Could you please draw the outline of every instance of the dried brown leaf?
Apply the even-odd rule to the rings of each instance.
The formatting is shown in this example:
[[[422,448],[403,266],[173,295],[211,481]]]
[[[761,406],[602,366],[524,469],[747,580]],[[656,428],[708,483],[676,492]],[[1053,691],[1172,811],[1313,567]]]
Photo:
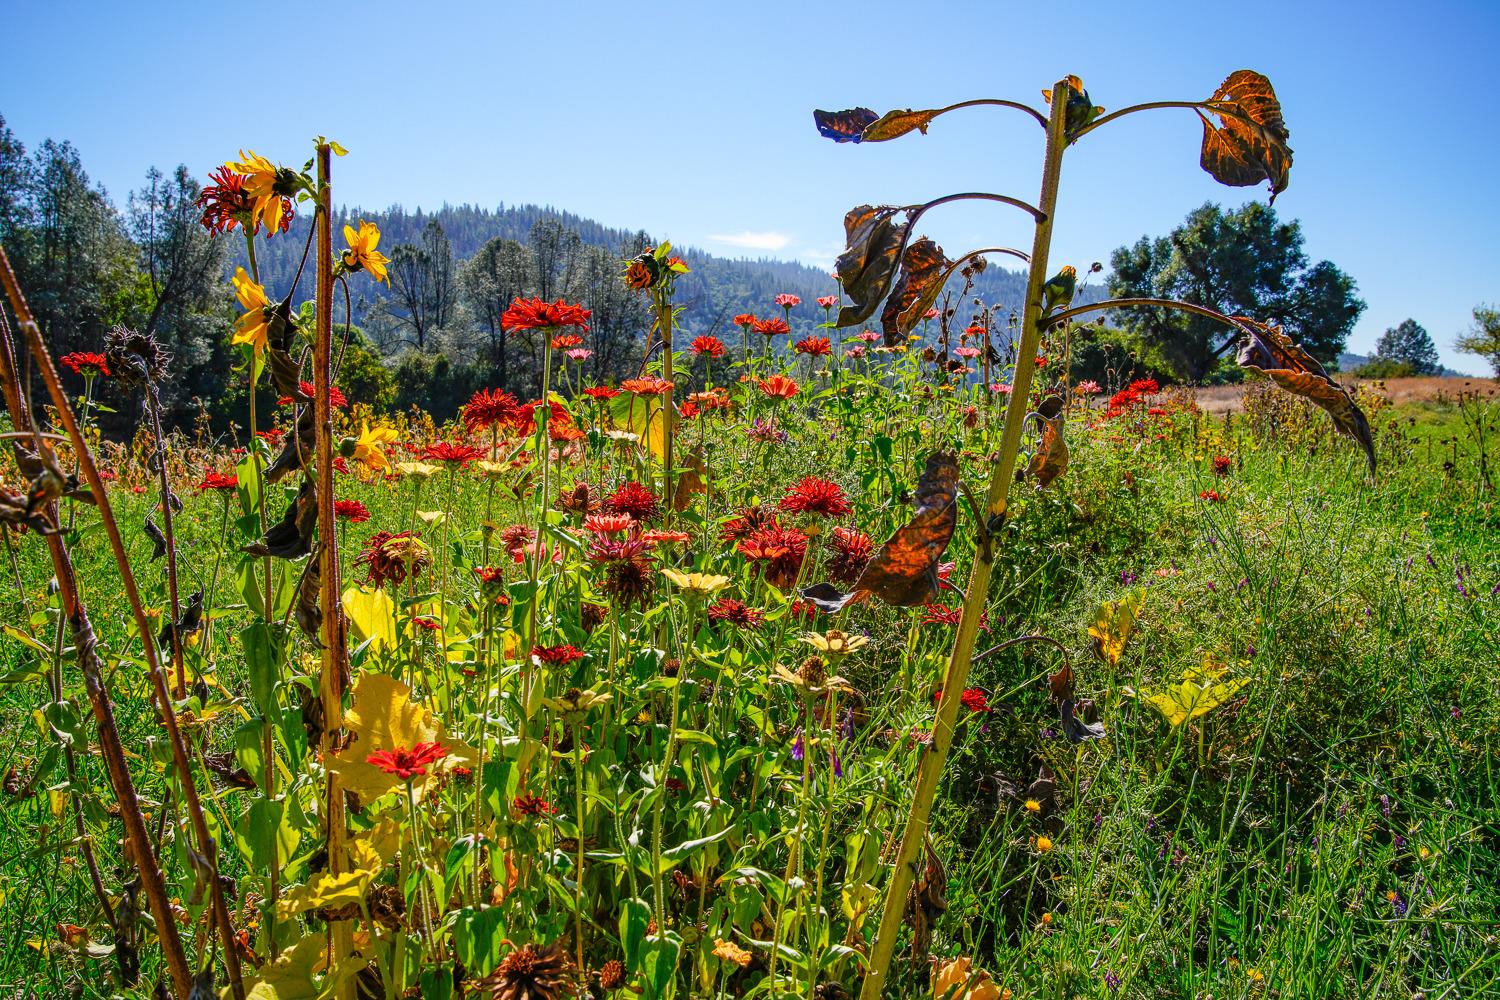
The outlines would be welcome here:
[[[1248,70],[1240,70],[1231,74],[1215,92],[1210,101],[1223,106],[1232,113],[1212,113],[1219,121],[1217,128],[1207,115],[1200,112],[1204,130],[1200,163],[1203,168],[1222,183],[1231,186],[1249,186],[1268,180],[1271,190],[1271,201],[1288,186],[1292,156],[1281,108],[1270,82],[1264,75]]]

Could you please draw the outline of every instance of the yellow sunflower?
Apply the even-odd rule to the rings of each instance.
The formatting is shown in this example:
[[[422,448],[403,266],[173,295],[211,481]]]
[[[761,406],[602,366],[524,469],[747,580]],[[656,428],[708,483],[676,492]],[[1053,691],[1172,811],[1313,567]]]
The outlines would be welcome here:
[[[268,341],[268,311],[271,305],[263,286],[253,281],[243,267],[238,267],[232,281],[239,303],[246,311],[236,322],[233,344],[250,344],[257,355],[266,348]]]
[[[342,253],[343,262],[350,271],[367,270],[375,280],[389,283],[386,266],[390,262],[388,258],[377,250],[381,234],[376,224],[361,220],[358,232],[348,225],[344,225],[344,233],[349,248]]]
[[[229,161],[224,165],[234,172],[245,175],[244,191],[251,200],[251,226],[263,222],[268,233],[273,234],[280,231],[285,206],[283,200],[290,192],[277,190],[282,171],[267,159],[251,151],[241,150],[241,161]]]

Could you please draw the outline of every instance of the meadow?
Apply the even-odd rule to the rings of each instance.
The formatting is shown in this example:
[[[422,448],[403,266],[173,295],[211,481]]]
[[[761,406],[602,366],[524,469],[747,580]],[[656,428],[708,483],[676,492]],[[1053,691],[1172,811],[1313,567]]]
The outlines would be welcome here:
[[[545,362],[538,399],[482,389],[451,422],[373,410],[339,390],[341,291],[386,269],[373,225],[330,232],[330,141],[301,172],[245,153],[205,188],[203,225],[253,247],[295,209],[316,215],[304,257],[319,291],[306,312],[238,269],[237,378],[269,385],[280,398],[232,431],[163,428],[158,394],[172,363],[151,336],[125,327],[55,363],[2,256],[17,340],[0,330],[0,372],[9,418],[0,511],[8,581],[1,640],[0,985],[15,996],[348,997],[938,997],[1466,997],[1500,993],[1500,739],[1500,516],[1494,507],[1498,389],[1481,379],[1397,403],[1375,382],[1346,390],[1276,327],[1190,305],[1232,329],[1245,377],[1236,407],[1209,413],[1189,389],[1126,376],[1101,384],[1068,374],[1073,318],[1117,304],[1071,305],[1077,274],[1045,266],[1062,150],[1108,117],[1070,77],[1050,91],[1043,186],[1018,337],[943,283],[971,273],[894,221],[901,209],[854,209],[838,293],[809,304],[784,294],[721,337],[674,328],[673,278],[688,267],[664,243],[622,262],[622,281],[650,301],[654,322],[640,374],[615,385],[584,385],[577,353],[592,314],[582,304],[518,297],[504,315],[505,335],[536,343]],[[1240,70],[1203,106],[1221,119],[1211,174],[1280,191],[1291,159],[1268,80]],[[829,138],[884,142],[944,113],[852,111],[817,119]],[[95,389],[112,379],[142,415],[132,440],[100,440]],[[40,381],[23,387],[16,352],[29,352]],[[887,294],[880,332],[860,327]]]

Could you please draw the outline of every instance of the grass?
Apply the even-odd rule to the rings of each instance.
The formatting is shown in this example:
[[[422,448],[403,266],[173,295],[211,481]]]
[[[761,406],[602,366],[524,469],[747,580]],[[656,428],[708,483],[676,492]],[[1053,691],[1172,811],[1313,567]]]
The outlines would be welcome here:
[[[1044,634],[1062,643],[1107,735],[1078,745],[1061,738],[1045,681],[1061,654],[1035,644],[982,659],[972,678],[991,710],[964,714],[930,833],[942,870],[916,908],[892,978],[896,996],[928,996],[929,957],[970,956],[1015,997],[1469,997],[1500,994],[1500,737],[1500,510],[1478,481],[1473,446],[1452,403],[1425,401],[1373,413],[1382,465],[1372,482],[1356,449],[1299,408],[1272,425],[1253,411],[1226,419],[1181,412],[1140,426],[1073,419],[1070,471],[1048,492],[1019,488],[1016,515],[1003,531],[983,648],[1015,635]],[[426,640],[402,638],[401,656],[356,658],[357,672],[397,672],[474,744],[485,711],[503,738],[478,779],[495,815],[485,867],[505,883],[504,852],[521,866],[508,901],[466,890],[462,783],[438,788],[432,817],[411,819],[453,898],[435,911],[442,943],[405,979],[436,997],[438,959],[484,973],[510,945],[561,940],[573,954],[575,922],[586,923],[586,966],[622,957],[639,984],[652,969],[626,942],[633,915],[667,909],[678,996],[765,995],[773,935],[785,991],[828,999],[854,984],[858,947],[874,930],[888,855],[900,830],[953,629],[925,614],[866,603],[812,628],[842,627],[871,641],[835,666],[855,690],[834,707],[773,680],[809,655],[783,598],[716,538],[718,525],[756,497],[771,502],[809,471],[832,476],[856,503],[852,519],[879,541],[909,515],[902,502],[928,449],[961,445],[966,478],[977,483],[990,442],[985,426],[964,430],[955,401],[928,401],[914,395],[857,397],[884,410],[872,429],[825,392],[819,417],[783,410],[786,444],[746,443],[741,430],[704,437],[719,493],[682,516],[690,567],[731,576],[731,592],[768,613],[758,633],[707,628],[694,604],[663,589],[637,613],[620,611],[591,634],[578,623],[579,598],[599,599],[601,582],[581,553],[568,553],[541,607],[552,640],[578,643],[588,657],[542,682],[555,696],[571,685],[607,689],[614,701],[582,725],[588,756],[573,753],[560,716],[530,780],[558,812],[537,822],[505,813],[519,779],[517,694],[504,674],[489,710],[459,668],[477,662],[467,643],[444,678],[460,688],[447,702]],[[74,724],[26,674],[39,657],[6,637],[0,766],[23,786],[0,813],[0,986],[16,995],[113,995],[114,958],[81,862],[69,795],[76,798],[114,894],[124,878],[102,767],[86,752],[75,784],[56,763],[57,728],[87,747],[91,726]],[[166,819],[165,866],[204,949],[161,743],[113,566],[87,511],[72,545],[89,607],[105,641],[110,687],[152,824]],[[346,485],[373,517],[344,531],[345,572],[374,529],[404,530],[418,509],[448,510],[447,583],[425,585],[448,596],[455,632],[481,546],[488,483],[467,473],[429,480]],[[252,708],[236,631],[249,619],[227,574],[201,666],[239,700],[214,695],[187,708],[207,746],[230,749]],[[1176,727],[1144,701],[1208,660],[1245,685],[1212,711]],[[177,521],[187,592],[214,573],[223,499],[183,490],[188,508]],[[45,550],[32,537],[14,539],[22,593],[7,600],[5,622],[50,638]],[[239,882],[237,912],[264,955],[322,927],[311,914],[270,943],[252,897],[265,883],[233,836],[223,835],[226,872]],[[1144,588],[1144,607],[1119,663],[1100,660],[1087,633],[1101,604]],[[293,697],[299,642],[280,691],[279,752],[294,774],[308,774]],[[646,851],[657,808],[674,871],[657,906]],[[283,868],[283,887],[312,877],[319,838],[310,823]],[[218,826],[235,827],[254,794],[216,784]],[[165,600],[143,536],[131,554],[154,607]],[[635,461],[620,455],[566,473],[615,482]],[[947,555],[963,580],[975,539],[965,517]],[[526,490],[496,509],[499,525],[536,518]],[[152,497],[120,490],[121,523],[138,526]],[[183,484],[216,456],[181,445],[176,455]],[[735,941],[750,954],[746,967],[714,956],[715,939]],[[393,795],[364,806],[373,815],[408,816]],[[582,837],[588,855],[581,912],[574,850]],[[677,755],[665,787],[654,772],[671,738]],[[142,997],[159,969],[150,944],[143,948]],[[59,924],[79,925],[88,944],[62,942]],[[427,896],[408,879],[408,913]],[[529,584],[512,578],[512,597],[524,604]]]

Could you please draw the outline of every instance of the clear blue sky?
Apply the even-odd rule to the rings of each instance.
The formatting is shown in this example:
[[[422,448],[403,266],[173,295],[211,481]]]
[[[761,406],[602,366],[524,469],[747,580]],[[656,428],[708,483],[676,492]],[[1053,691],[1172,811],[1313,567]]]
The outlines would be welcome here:
[[[940,118],[929,135],[864,147],[831,144],[814,133],[811,109],[929,107],[973,97],[1012,97],[1040,103],[1039,89],[1071,71],[1082,76],[1095,102],[1111,109],[1146,100],[1205,98],[1230,70],[1251,67],[1271,77],[1284,107],[1297,160],[1277,211],[1302,221],[1311,258],[1328,258],[1355,277],[1367,306],[1350,346],[1368,350],[1381,331],[1411,315],[1430,330],[1450,365],[1477,372],[1482,363],[1448,347],[1476,303],[1500,301],[1500,206],[1492,93],[1500,30],[1500,2],[1165,2],[781,3],[406,3],[179,5],[12,3],[4,14],[9,45],[0,85],[0,111],[29,148],[47,136],[73,140],[91,173],[120,202],[150,165],[188,164],[200,177],[243,145],[285,162],[303,162],[312,136],[324,132],[352,150],[335,168],[336,200],[351,205],[541,202],[721,253],[791,257],[826,267],[842,246],[842,213],[858,202],[913,202],[957,190],[994,190],[1035,200],[1041,131],[1017,113],[985,108]],[[1052,259],[1086,265],[1146,233],[1161,234],[1207,199],[1235,206],[1265,191],[1220,187],[1197,167],[1200,128],[1190,111],[1134,115],[1091,135],[1068,154]],[[954,255],[976,245],[1029,243],[1027,218],[1001,206],[949,207],[924,228]],[[1043,27],[1048,10],[1065,13],[1061,30]]]

